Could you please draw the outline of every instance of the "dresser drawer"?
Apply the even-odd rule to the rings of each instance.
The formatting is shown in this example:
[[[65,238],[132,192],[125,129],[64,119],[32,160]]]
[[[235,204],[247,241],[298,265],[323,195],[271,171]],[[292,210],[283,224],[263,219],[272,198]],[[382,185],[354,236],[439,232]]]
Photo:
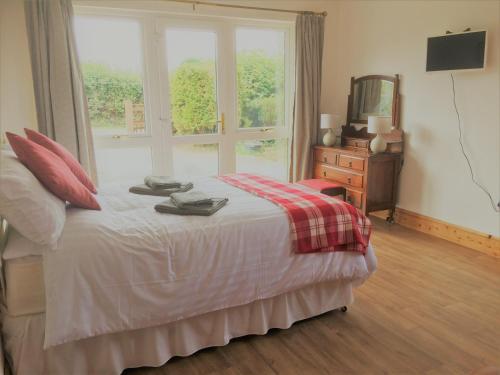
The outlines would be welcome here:
[[[369,142],[371,142],[367,139],[353,138],[345,137],[344,140],[344,145],[346,146],[362,148],[368,148],[369,146]]]
[[[352,190],[347,190],[346,193],[346,201],[351,204],[355,207],[361,209],[363,200],[362,201],[363,195],[363,193],[361,192],[356,191]]]
[[[325,178],[337,181],[343,184],[349,185],[355,187],[363,187],[363,175],[360,175],[343,171],[320,163],[315,163],[314,176],[316,178]]]
[[[345,155],[340,155],[339,157],[338,164],[339,166],[356,170],[363,171],[364,169],[365,160],[360,158],[357,158]]]
[[[332,165],[336,165],[337,161],[337,152],[336,154],[333,150],[321,149],[315,149],[314,152],[314,160],[318,162],[324,163]]]

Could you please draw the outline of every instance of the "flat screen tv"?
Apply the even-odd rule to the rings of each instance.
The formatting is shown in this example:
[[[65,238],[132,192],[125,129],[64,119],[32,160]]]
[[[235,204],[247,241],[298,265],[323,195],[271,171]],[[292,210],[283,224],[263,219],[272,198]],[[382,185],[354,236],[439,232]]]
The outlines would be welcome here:
[[[427,57],[426,72],[437,71],[460,70],[475,69],[483,69],[485,64],[486,40],[486,31],[474,31],[427,38]]]

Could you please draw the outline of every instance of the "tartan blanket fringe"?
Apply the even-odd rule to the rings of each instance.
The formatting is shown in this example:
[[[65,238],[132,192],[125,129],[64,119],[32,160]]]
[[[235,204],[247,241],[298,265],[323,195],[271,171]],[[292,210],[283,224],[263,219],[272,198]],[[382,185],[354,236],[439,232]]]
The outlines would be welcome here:
[[[293,251],[300,253],[347,251],[365,253],[368,245],[372,226],[370,220],[362,213],[354,207],[347,203],[301,186],[280,182],[270,178],[246,173],[239,173],[217,177],[221,180],[231,185],[268,200],[284,209],[289,218]]]

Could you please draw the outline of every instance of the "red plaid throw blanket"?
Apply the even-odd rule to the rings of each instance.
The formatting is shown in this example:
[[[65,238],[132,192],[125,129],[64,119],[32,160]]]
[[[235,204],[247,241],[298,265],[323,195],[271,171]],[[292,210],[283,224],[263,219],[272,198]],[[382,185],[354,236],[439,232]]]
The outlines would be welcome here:
[[[270,201],[280,206],[287,212],[290,221],[293,249],[299,253],[343,251],[352,251],[365,254],[371,231],[371,221],[354,207],[337,199],[290,184],[282,183],[269,178],[244,173],[220,176],[220,180]]]

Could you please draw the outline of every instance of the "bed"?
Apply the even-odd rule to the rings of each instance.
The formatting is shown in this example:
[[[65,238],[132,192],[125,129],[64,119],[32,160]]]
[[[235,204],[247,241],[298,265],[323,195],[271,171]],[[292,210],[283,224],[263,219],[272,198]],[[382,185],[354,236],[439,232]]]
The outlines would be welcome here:
[[[49,373],[119,373],[126,368],[144,366],[159,366],[174,356],[186,356],[206,347],[227,344],[232,338],[252,334],[264,334],[271,328],[286,328],[297,321],[348,305],[353,302],[353,288],[362,284],[376,269],[376,257],[370,244],[365,255],[352,252],[297,254],[291,252],[289,221],[285,212],[272,203],[214,178],[204,178],[193,182],[212,196],[229,198],[228,205],[211,217],[178,216],[158,213],[151,208],[165,198],[129,194],[127,185],[113,184],[100,190],[98,196],[102,212],[68,208],[62,234],[54,246],[37,245],[12,229],[2,255],[3,283],[2,345],[16,374]]]

